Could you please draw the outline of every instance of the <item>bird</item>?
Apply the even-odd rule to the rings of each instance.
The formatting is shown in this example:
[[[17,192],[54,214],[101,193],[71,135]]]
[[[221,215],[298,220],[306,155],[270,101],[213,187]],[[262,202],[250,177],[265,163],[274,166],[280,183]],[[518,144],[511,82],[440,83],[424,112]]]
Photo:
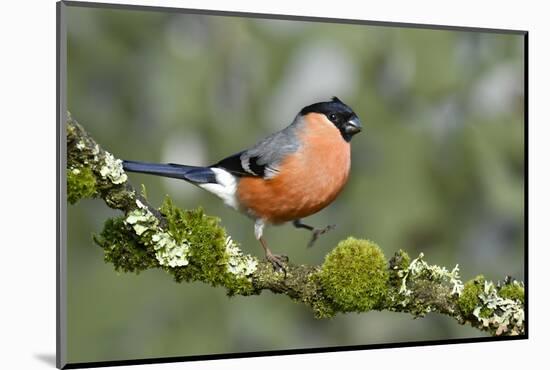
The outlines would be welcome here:
[[[287,256],[273,254],[263,235],[266,225],[279,225],[290,222],[297,228],[309,230],[313,235],[307,246],[312,246],[319,236],[334,228],[334,224],[319,229],[304,223],[302,219],[318,212],[333,202],[341,192],[349,177],[351,164],[351,138],[362,130],[362,124],[355,112],[335,95],[331,100],[314,103],[302,108],[287,127],[266,137],[250,147],[225,158],[210,166],[197,166],[169,163],[163,164],[123,160],[124,171],[149,174],[184,180],[217,196],[228,206],[246,215],[254,221],[254,235],[263,248],[266,258],[276,270],[284,270],[284,263],[289,261]]]

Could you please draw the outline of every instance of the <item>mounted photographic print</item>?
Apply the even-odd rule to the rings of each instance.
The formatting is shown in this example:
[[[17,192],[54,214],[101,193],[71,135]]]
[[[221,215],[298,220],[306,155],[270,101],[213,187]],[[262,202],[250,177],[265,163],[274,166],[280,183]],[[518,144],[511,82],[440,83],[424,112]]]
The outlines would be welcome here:
[[[526,95],[527,32],[303,17],[63,1],[58,4],[58,368],[68,368],[470,342],[527,338]]]

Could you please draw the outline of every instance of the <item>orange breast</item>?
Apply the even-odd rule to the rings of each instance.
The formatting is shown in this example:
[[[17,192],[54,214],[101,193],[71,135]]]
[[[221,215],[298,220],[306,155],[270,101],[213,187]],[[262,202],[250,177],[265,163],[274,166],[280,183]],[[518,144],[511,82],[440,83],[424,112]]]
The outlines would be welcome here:
[[[284,160],[279,166],[279,174],[273,178],[265,180],[260,178],[248,177],[241,178],[238,185],[237,196],[242,207],[249,213],[256,217],[260,217],[270,223],[277,224],[312,215],[325,207],[335,199],[342,189],[347,181],[350,168],[350,144],[344,140],[336,127],[323,115],[315,113],[310,113],[304,119],[304,125],[299,135],[302,145],[298,151]]]

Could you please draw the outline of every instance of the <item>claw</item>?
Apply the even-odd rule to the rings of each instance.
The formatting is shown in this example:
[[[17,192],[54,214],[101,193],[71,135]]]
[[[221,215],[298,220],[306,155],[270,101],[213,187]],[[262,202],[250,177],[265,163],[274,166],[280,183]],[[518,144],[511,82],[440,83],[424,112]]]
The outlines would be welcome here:
[[[266,259],[272,264],[275,271],[281,271],[285,274],[284,275],[286,279],[286,270],[284,266],[285,263],[288,263],[289,260],[288,256],[284,255],[274,255],[268,247],[266,241],[260,235],[259,240],[265,252]]]
[[[334,225],[327,225],[325,228],[321,229],[314,229],[312,232],[312,237],[307,246],[309,248],[311,248],[314,244],[320,235],[324,234],[329,231],[333,230],[336,226],[336,225],[332,224]]]
[[[285,275],[286,277],[286,270],[284,265],[288,263],[289,259],[288,256],[284,255],[275,255],[270,252],[266,252],[266,259],[272,264],[275,271],[282,271]]]

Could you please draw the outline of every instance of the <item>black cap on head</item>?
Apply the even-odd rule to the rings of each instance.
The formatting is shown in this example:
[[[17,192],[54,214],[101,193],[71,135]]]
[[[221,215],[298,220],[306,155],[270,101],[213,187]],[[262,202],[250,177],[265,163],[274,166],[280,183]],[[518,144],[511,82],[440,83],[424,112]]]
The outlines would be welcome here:
[[[349,142],[351,140],[352,136],[361,131],[362,128],[361,123],[353,110],[334,95],[331,101],[317,103],[304,107],[300,112],[301,115],[306,115],[310,113],[315,113],[324,114],[339,130],[345,140]]]

